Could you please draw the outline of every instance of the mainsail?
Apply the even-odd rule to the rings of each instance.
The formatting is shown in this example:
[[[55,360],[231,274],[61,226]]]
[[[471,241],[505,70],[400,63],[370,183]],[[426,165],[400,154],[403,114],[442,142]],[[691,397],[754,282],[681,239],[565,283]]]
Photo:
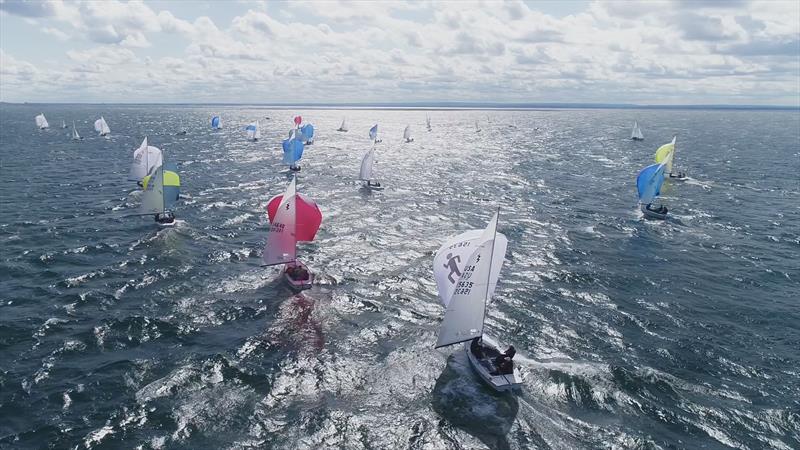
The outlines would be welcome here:
[[[73,127],[72,139],[75,140],[80,140],[81,138],[81,137],[78,133],[75,124],[74,120],[72,129]]]
[[[486,304],[495,290],[507,247],[507,238],[502,234],[497,232],[498,213],[496,213],[485,229],[465,232],[448,240],[438,251],[434,259],[434,274],[442,303],[447,307],[439,333],[436,348],[469,340],[482,336]]]
[[[404,130],[403,138],[408,142],[411,140],[411,132],[410,125],[407,125]]]
[[[360,172],[359,179],[366,181],[371,181],[373,176],[374,156],[374,147],[363,156]]]
[[[262,253],[262,260],[264,265],[272,265],[288,263],[296,260],[296,178],[293,177],[286,190],[283,196],[280,204],[271,223],[266,244]]]
[[[148,145],[147,137],[145,137],[142,143],[133,155],[133,161],[130,170],[128,179],[132,181],[141,181],[156,168],[162,166],[162,152],[156,147]]]
[[[643,140],[644,138],[641,130],[638,124],[638,121],[635,121],[632,130],[631,135],[631,139],[638,140]]]
[[[44,129],[49,128],[49,125],[43,113],[41,114],[36,116],[35,119],[36,124],[40,129]]]
[[[337,131],[341,131],[346,132],[348,131],[347,123],[346,122],[346,118],[343,118],[341,125]]]
[[[98,133],[99,131],[100,136],[105,136],[109,134],[111,130],[110,129],[104,118],[101,115],[101,118],[96,120],[94,124],[95,129]]]
[[[378,129],[378,124],[375,124],[369,131],[369,136],[372,141],[375,142],[377,141]]]
[[[426,122],[427,130],[430,131],[431,131],[431,121],[429,116],[426,116]]]

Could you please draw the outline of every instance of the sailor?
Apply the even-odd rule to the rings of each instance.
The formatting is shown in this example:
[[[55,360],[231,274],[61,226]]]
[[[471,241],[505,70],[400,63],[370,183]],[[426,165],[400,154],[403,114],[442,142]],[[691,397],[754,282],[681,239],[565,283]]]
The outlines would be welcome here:
[[[482,347],[480,342],[481,338],[480,337],[476,337],[471,341],[470,350],[475,356],[479,359],[483,357]]]
[[[170,224],[174,222],[175,218],[174,214],[168,211],[165,211],[167,212],[156,214],[155,217],[155,222],[161,224]]]
[[[495,360],[495,364],[497,368],[497,372],[500,374],[509,374],[513,373],[513,363],[512,359],[516,353],[516,351],[512,344],[505,352],[500,354]]]

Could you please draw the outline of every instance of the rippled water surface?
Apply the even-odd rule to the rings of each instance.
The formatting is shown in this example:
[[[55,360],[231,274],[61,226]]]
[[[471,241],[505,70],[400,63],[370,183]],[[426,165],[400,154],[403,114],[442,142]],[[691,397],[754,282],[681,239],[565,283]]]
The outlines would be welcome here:
[[[314,243],[302,244],[299,253],[317,275],[315,288],[295,296],[277,280],[278,268],[260,268],[260,254],[266,235],[265,203],[288,183],[279,148],[295,111],[234,107],[0,105],[0,447],[5,448],[546,448],[691,448],[790,449],[800,447],[800,292],[799,182],[800,116],[797,112],[611,110],[489,111],[430,111],[434,131],[424,131],[425,111],[297,111],[317,127],[317,142],[306,149],[297,189],[319,203],[325,219]],[[500,229],[510,240],[502,275],[487,317],[487,333],[504,344],[515,344],[525,384],[518,397],[494,394],[474,376],[461,349],[433,350],[442,313],[431,272],[432,255],[445,238],[464,230],[484,227],[496,206],[501,206]],[[158,230],[150,218],[131,216],[141,200],[135,184],[126,180],[132,152],[144,136],[180,166],[184,197],[177,206],[178,227]],[[677,132],[676,167],[687,172],[690,180],[665,186],[662,193],[672,217],[666,222],[643,221],[636,205],[634,175]],[[356,179],[361,158],[369,148],[367,129],[380,122],[377,171],[387,188],[381,192],[364,191]],[[261,118],[263,140],[246,142],[244,124]],[[99,138],[90,126],[101,113],[113,130],[110,139]],[[60,120],[75,121],[84,141],[71,142]],[[643,126],[645,142],[627,140],[634,118]],[[38,131],[32,118],[43,111],[54,128]],[[206,124],[218,112],[227,128],[214,132]],[[404,125],[411,124],[416,142],[400,143]],[[334,132],[345,115],[351,132]],[[181,124],[189,129],[186,136],[174,135]]]

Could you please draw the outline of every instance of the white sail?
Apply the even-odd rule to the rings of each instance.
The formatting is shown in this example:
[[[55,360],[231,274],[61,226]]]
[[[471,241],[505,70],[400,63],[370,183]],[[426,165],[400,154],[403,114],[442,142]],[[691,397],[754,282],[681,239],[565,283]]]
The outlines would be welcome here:
[[[75,140],[80,140],[81,138],[77,131],[74,120],[73,123],[73,128],[72,139]]]
[[[261,138],[260,125],[260,123],[257,119],[256,124],[255,138],[256,140]]]
[[[373,176],[374,156],[374,146],[363,157],[359,176],[360,180],[371,181]]]
[[[481,129],[477,120],[476,119],[475,124],[476,132],[480,132],[481,130]]]
[[[281,202],[270,226],[266,244],[262,253],[262,260],[264,265],[274,265],[296,261],[296,178],[293,177],[284,194]]]
[[[110,129],[105,120],[101,115],[101,118],[95,121],[94,126],[96,131],[100,133],[100,136],[104,136],[110,133]]]
[[[426,116],[426,122],[427,130],[430,131],[431,131],[431,121],[429,116]]]
[[[147,137],[145,137],[141,145],[134,153],[133,157],[134,159],[131,166],[128,179],[134,181],[141,181],[144,177],[152,172],[156,168],[162,166],[163,162],[162,152],[156,147],[148,145]]]
[[[67,128],[67,126],[64,120],[62,120],[62,127],[60,128],[65,129]]]
[[[411,132],[410,125],[407,125],[404,130],[403,138],[407,141],[409,141],[411,138]]]
[[[642,140],[644,139],[642,132],[638,124],[638,121],[635,121],[634,124],[631,134],[631,138],[633,139]]]
[[[436,344],[437,348],[473,339],[482,335],[486,304],[493,293],[501,270],[507,246],[507,238],[496,231],[498,215],[496,213],[484,231],[464,233],[450,240],[438,251],[434,261],[434,272],[439,289],[440,297],[447,307]]]
[[[49,125],[43,113],[41,114],[36,116],[35,118],[36,124],[40,129],[44,129],[49,128]]]
[[[164,192],[164,170],[163,166],[159,166],[148,182],[146,187],[142,196],[142,202],[140,208],[140,214],[160,214],[165,211]]]
[[[343,118],[341,125],[338,131],[342,131],[347,132],[348,130],[347,124],[346,122],[346,118]]]
[[[250,123],[246,129],[248,139],[253,140],[257,140],[261,138],[260,130],[259,121],[255,121],[257,122]]]

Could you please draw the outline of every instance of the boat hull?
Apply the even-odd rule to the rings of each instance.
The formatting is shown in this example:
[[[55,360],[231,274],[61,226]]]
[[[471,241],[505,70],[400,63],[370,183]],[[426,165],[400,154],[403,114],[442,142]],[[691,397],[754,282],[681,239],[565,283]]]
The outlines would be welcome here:
[[[645,139],[643,138],[632,137],[631,139],[635,141],[642,141]]]
[[[509,392],[521,387],[521,378],[516,368],[513,369],[513,373],[502,375],[492,375],[492,371],[489,367],[495,367],[490,359],[479,359],[470,349],[470,341],[466,341],[464,345],[465,351],[473,369],[485,383],[494,390],[498,392]]]
[[[291,289],[298,292],[312,287],[314,276],[303,263],[298,260],[292,263],[287,263],[284,267],[281,274],[283,276],[284,280]],[[294,268],[296,267],[305,269],[309,275],[307,280],[297,280],[291,277],[287,271],[287,269]]]
[[[646,205],[641,205],[641,210],[645,217],[645,218],[657,220],[665,220],[667,216],[667,212],[661,213],[648,209]]]

